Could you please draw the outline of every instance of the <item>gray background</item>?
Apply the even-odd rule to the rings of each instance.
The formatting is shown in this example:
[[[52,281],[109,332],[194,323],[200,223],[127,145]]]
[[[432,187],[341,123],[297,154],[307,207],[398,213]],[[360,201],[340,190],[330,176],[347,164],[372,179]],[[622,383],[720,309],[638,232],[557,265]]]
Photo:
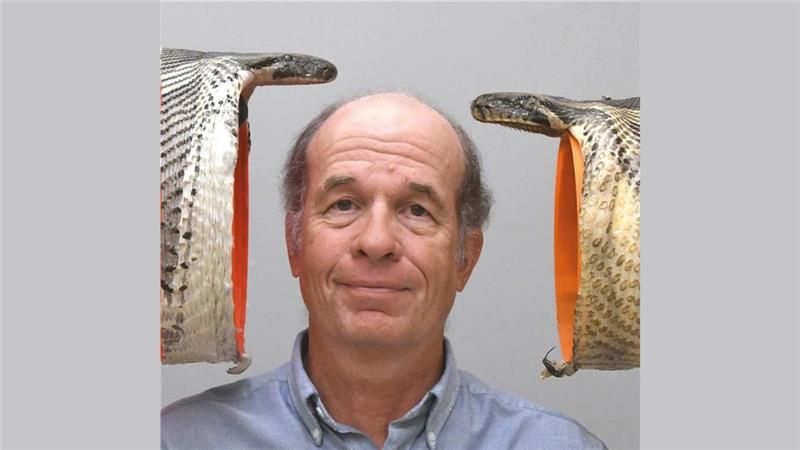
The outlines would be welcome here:
[[[0,249],[0,329],[0,447],[4,449],[158,449],[161,367],[158,360],[157,276],[159,227],[156,221],[158,190],[158,109],[153,105],[158,86],[159,4],[24,3],[0,1],[0,146]],[[713,2],[704,4],[639,4],[641,85],[644,122],[642,237],[643,279],[641,401],[641,449],[800,449],[800,349],[798,345],[800,256],[800,158],[798,152],[800,121],[800,5]]]
[[[469,103],[478,94],[495,91],[531,91],[578,98],[639,96],[639,12],[636,4],[352,4],[161,4],[161,41],[163,46],[207,50],[244,51],[292,51],[324,57],[337,65],[340,74],[332,84],[315,86],[263,87],[256,90],[249,103],[252,134],[251,167],[251,232],[246,344],[254,363],[243,376],[265,372],[288,360],[293,339],[306,320],[296,281],[290,276],[283,237],[283,220],[278,193],[280,166],[293,138],[322,106],[345,95],[377,88],[408,89],[424,96],[464,125],[482,151],[487,181],[496,198],[482,256],[466,290],[458,297],[446,331],[453,344],[459,364],[493,386],[566,413],[577,419],[614,449],[637,449],[639,438],[639,371],[605,372],[585,370],[570,378],[540,380],[541,358],[550,347],[559,344],[555,319],[552,243],[554,181],[558,140],[476,122],[469,116]],[[237,378],[224,373],[227,365],[195,364],[163,367],[163,404]]]
[[[159,342],[157,266],[159,259],[158,239],[159,162],[154,153],[159,144],[158,5],[120,3],[113,5],[90,4],[18,3],[0,3],[2,55],[2,176],[2,242],[1,279],[2,398],[1,445],[4,450],[29,449],[158,449],[160,371],[158,357]]]
[[[642,241],[642,302],[641,446],[647,449],[769,449],[800,449],[800,315],[799,266],[800,153],[800,4],[717,4],[677,6],[663,4],[642,6],[642,88],[643,136]]]

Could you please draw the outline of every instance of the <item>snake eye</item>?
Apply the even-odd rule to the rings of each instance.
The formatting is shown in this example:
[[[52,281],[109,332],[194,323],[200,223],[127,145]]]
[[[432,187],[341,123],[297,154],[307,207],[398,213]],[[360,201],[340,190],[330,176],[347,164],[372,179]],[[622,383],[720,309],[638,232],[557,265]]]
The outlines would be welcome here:
[[[293,60],[293,59],[292,55],[287,54],[283,56],[283,60],[287,62],[289,62]]]

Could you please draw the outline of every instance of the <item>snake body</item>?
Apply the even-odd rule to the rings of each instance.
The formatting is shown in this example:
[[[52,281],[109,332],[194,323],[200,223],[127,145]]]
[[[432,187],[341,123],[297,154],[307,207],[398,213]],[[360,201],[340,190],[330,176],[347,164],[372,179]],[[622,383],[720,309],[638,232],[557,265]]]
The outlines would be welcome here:
[[[605,99],[589,101],[577,101],[561,97],[524,93],[492,93],[479,96],[472,102],[471,113],[479,121],[497,124],[558,138],[568,132],[579,142],[583,155],[584,174],[578,217],[580,272],[573,331],[573,360],[554,364],[545,358],[546,371],[543,375],[570,375],[580,368],[605,369],[627,369],[639,366],[640,302],[639,252],[640,194],[640,114],[638,97],[619,100]]]
[[[161,330],[162,362],[169,364],[206,361],[211,362],[233,361],[240,363],[239,372],[246,368],[247,358],[236,344],[233,316],[231,255],[234,244],[232,225],[234,218],[234,172],[243,142],[249,152],[249,128],[242,128],[247,135],[240,136],[240,125],[247,120],[247,102],[255,87],[260,85],[325,83],[334,79],[337,73],[335,65],[317,57],[286,53],[225,53],[161,48]]]

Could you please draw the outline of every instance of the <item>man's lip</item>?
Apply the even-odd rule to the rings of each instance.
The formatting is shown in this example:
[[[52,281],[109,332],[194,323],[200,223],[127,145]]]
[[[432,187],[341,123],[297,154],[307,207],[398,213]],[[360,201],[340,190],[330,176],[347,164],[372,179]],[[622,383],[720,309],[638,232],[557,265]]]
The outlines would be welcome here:
[[[407,287],[382,284],[376,284],[350,283],[346,283],[340,282],[341,285],[347,287],[354,289],[359,289],[379,291],[403,291],[407,289]]]
[[[407,290],[408,287],[398,284],[395,282],[378,282],[374,281],[338,280],[337,283],[346,287],[357,289],[372,290],[398,291]]]

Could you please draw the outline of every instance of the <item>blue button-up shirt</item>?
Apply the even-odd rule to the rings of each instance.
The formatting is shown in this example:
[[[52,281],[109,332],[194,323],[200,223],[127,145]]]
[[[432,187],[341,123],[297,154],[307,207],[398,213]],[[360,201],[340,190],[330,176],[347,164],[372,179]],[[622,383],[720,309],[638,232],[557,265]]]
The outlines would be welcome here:
[[[213,450],[266,449],[375,449],[367,435],[352,427],[337,422],[327,411],[305,370],[302,355],[307,335],[305,330],[299,334],[295,342],[291,361],[271,372],[208,390],[200,394],[180,400],[164,408],[161,417],[161,449]],[[457,368],[451,345],[445,338],[445,368],[441,378],[410,411],[400,418],[390,423],[383,449],[423,450],[446,449],[527,449],[558,450],[581,449],[607,449],[603,443],[576,421],[559,413],[490,388],[473,375]]]

